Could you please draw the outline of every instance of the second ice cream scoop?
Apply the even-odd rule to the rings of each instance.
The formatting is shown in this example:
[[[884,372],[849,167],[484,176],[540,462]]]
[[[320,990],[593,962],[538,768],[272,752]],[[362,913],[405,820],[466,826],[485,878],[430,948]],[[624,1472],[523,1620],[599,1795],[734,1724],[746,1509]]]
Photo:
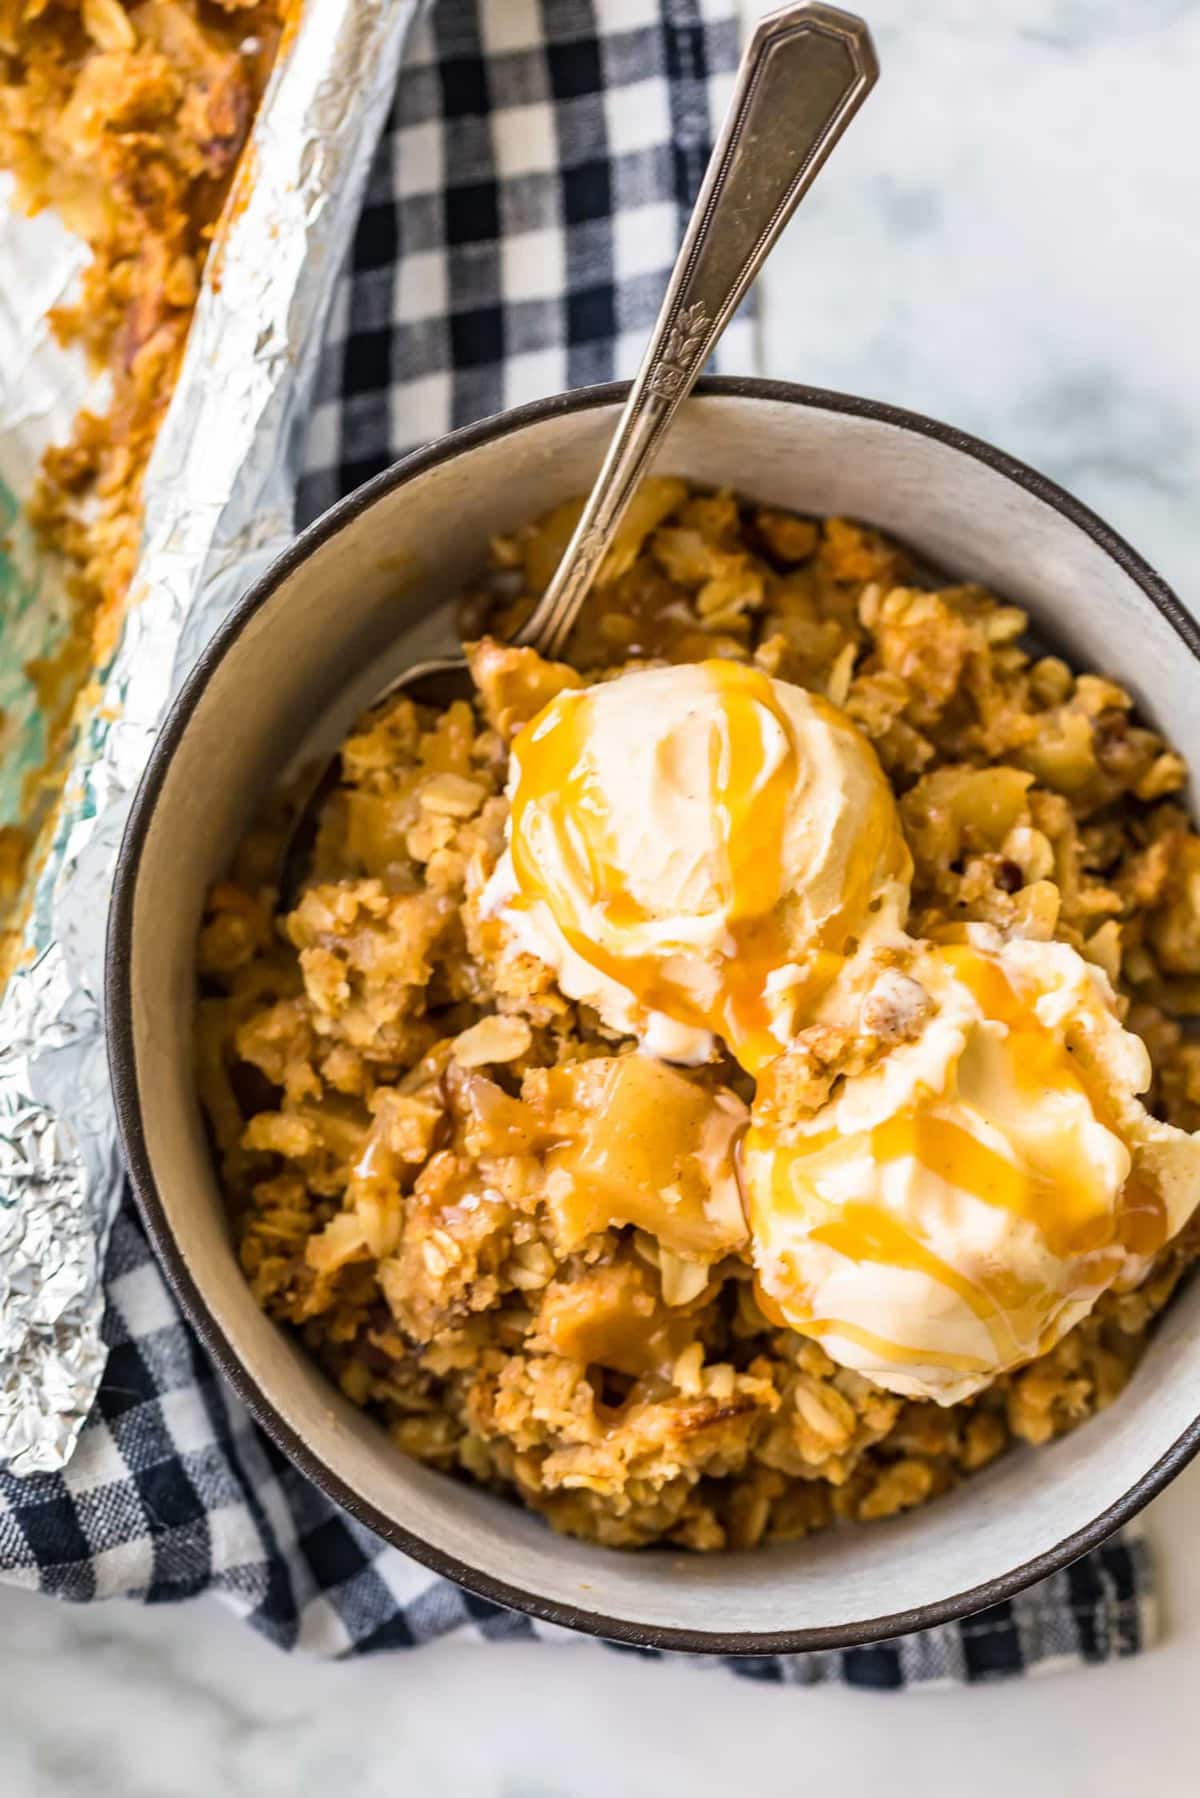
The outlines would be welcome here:
[[[742,1161],[761,1305],[776,1322],[817,1338],[834,1359],[909,1397],[955,1403],[1052,1348],[1107,1289],[1136,1286],[1160,1248],[1185,1224],[1200,1196],[1200,1139],[1153,1118],[1137,1096],[1150,1084],[1150,1063],[1142,1041],[1121,1026],[1106,978],[1065,943],[1002,941],[984,926],[969,926],[969,942],[954,945],[910,944],[905,973],[889,967],[892,1042],[867,1034],[856,1040],[823,1102],[812,1103],[813,1069],[802,1039],[760,1082]],[[878,987],[866,1002],[881,1014]]]

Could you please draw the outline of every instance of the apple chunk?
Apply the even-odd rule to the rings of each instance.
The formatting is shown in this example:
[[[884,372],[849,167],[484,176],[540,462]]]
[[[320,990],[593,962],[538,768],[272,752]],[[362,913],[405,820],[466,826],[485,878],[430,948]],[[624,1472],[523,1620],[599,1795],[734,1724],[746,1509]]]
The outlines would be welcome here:
[[[563,1252],[569,1252],[588,1236],[611,1226],[632,1225],[652,1234],[666,1250],[685,1259],[710,1263],[745,1244],[747,1232],[735,1165],[735,1146],[748,1118],[745,1105],[730,1091],[708,1089],[674,1068],[637,1052],[614,1058],[600,1058],[558,1067],[544,1074],[544,1100],[553,1112],[556,1143],[546,1154],[547,1195]]]
[[[547,1288],[538,1317],[538,1339],[556,1353],[583,1363],[604,1366],[635,1377],[652,1372],[666,1373],[695,1334],[695,1322],[687,1313],[670,1311],[657,1295],[657,1281],[651,1271],[630,1260],[586,1269]]]

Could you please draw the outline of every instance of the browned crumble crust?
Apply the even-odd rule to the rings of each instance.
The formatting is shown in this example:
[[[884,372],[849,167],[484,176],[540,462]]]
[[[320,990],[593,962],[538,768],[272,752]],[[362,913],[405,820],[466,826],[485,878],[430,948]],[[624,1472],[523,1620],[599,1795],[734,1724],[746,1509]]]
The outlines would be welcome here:
[[[281,930],[272,921],[275,832],[257,832],[211,897],[200,941],[199,1075],[231,1200],[241,1263],[261,1305],[295,1330],[353,1402],[368,1407],[408,1453],[523,1499],[559,1529],[617,1547],[664,1541],[704,1551],[798,1537],[833,1520],[882,1518],[942,1492],[1018,1439],[1040,1444],[1111,1402],[1135,1365],[1149,1326],[1200,1245],[1195,1227],[1168,1248],[1138,1291],[1108,1298],[1051,1353],[951,1409],[894,1397],[760,1313],[738,1220],[696,1245],[685,1180],[688,1119],[701,1089],[749,1087],[729,1062],[686,1073],[634,1058],[530,958],[505,956],[478,897],[503,845],[506,739],[579,672],[487,639],[473,652],[478,699],[435,716],[399,699],[365,720],[344,748],[344,780],[324,826],[313,882]],[[1154,1108],[1184,1128],[1200,1125],[1200,1048],[1184,1038],[1180,1020],[1200,1009],[1200,929],[1193,894],[1200,844],[1176,798],[1185,776],[1180,758],[1135,720],[1120,686],[1021,648],[1024,614],[974,587],[918,590],[900,548],[848,520],[800,520],[660,478],[644,488],[570,654],[586,680],[650,659],[734,656],[835,699],[871,738],[895,787],[915,864],[913,930],[984,919],[1008,932],[1069,942],[1107,970],[1155,1062]],[[791,1116],[822,1102],[835,1078],[920,1026],[918,998],[884,959],[859,1037],[813,1028],[770,1070],[771,1101]],[[578,509],[567,506],[494,548],[495,576],[467,613],[507,635],[549,577]],[[554,1173],[554,1144],[597,1129],[626,1147],[607,1217],[578,1202]],[[682,1194],[669,1217],[655,1194]]]
[[[29,508],[43,545],[66,558],[70,625],[56,652],[29,666],[46,728],[46,762],[30,777],[23,824],[0,827],[0,981],[16,948],[17,919],[4,913],[19,896],[26,865],[51,827],[51,810],[66,773],[66,751],[77,703],[116,642],[135,561],[142,519],[141,481],[177,376],[206,257],[274,56],[291,0],[0,0],[0,165],[16,176],[18,201],[29,213],[51,208],[92,250],[77,302],[54,309],[50,324],[61,343],[80,343],[93,365],[111,376],[111,397],[105,412],[80,411],[67,441],[47,449]]]

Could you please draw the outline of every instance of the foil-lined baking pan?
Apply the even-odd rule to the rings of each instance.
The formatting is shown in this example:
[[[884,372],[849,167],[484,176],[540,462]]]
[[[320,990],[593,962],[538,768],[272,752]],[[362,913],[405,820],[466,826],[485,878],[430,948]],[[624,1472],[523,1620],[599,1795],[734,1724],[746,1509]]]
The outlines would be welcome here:
[[[102,1371],[103,1257],[122,1178],[109,1091],[101,1009],[104,931],[111,872],[130,801],[161,718],[193,661],[231,605],[290,538],[301,431],[332,295],[419,0],[307,0],[272,75],[209,262],[178,382],[146,474],[144,533],[121,638],[76,743],[49,853],[37,872],[18,965],[0,996],[0,1460],[21,1474],[63,1467],[93,1402]],[[7,582],[0,667],[5,754],[0,780],[0,824],[21,804],[23,779],[39,754],[37,694],[23,673],[53,631],[61,602],[55,575],[22,523],[21,502],[45,442],[58,439],[94,389],[80,362],[54,345],[44,312],[69,293],[87,252],[51,218],[19,219],[0,191],[0,581]]]

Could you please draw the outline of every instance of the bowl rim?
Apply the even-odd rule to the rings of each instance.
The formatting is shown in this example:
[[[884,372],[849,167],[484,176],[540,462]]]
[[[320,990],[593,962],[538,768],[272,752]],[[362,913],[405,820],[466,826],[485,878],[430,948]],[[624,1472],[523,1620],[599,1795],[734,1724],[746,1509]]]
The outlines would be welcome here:
[[[218,1324],[174,1239],[146,1152],[136,1074],[131,983],[133,903],[142,850],[172,756],[212,675],[250,620],[302,563],[378,500],[461,453],[551,418],[621,402],[630,383],[608,382],[532,401],[453,431],[380,472],[322,513],[258,577],[207,642],[167,714],[135,793],[115,864],[105,952],[105,1011],[108,1058],[119,1134],[140,1215],[167,1281],[202,1342],[248,1411],[294,1465],[352,1517],[425,1566],[483,1599],[583,1633],[642,1648],[735,1656],[761,1656],[858,1647],[953,1621],[1005,1600],[1095,1548],[1152,1500],[1200,1450],[1200,1414],[1117,1501],[1048,1550],[973,1587],[904,1611],[856,1622],[790,1630],[720,1632],[642,1624],[511,1585],[425,1542],[363,1498],[294,1431],[243,1365]],[[859,418],[930,438],[988,467],[1058,512],[1111,558],[1165,618],[1195,660],[1200,661],[1200,627],[1160,575],[1098,515],[1048,477],[971,434],[903,408],[820,388],[767,378],[710,376],[697,383],[697,396],[775,402]]]

